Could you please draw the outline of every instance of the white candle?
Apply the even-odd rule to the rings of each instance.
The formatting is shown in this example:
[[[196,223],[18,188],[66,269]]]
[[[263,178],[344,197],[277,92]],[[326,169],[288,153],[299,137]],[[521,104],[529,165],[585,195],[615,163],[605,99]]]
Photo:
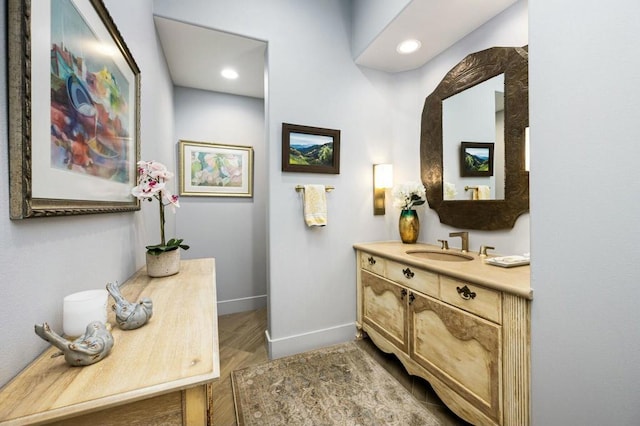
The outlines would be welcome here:
[[[64,334],[68,337],[78,337],[85,333],[87,325],[94,321],[100,321],[106,324],[107,318],[107,311],[108,293],[106,289],[96,289],[74,293],[64,297],[63,310],[63,328]]]

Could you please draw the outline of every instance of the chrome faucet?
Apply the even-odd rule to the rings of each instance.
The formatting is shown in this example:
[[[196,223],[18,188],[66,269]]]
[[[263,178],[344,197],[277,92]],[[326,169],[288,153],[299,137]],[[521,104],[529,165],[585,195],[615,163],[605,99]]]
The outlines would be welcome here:
[[[461,251],[464,252],[468,252],[469,248],[469,234],[466,230],[462,232],[453,232],[448,235],[451,237],[461,237],[462,247]]]

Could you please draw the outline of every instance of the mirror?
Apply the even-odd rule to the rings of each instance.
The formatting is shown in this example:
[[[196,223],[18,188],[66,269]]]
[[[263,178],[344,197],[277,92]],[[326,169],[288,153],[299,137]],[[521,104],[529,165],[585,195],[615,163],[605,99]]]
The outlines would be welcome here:
[[[502,73],[442,101],[443,157],[443,200],[494,199],[504,199],[504,74]],[[463,152],[461,143],[467,148]],[[477,189],[483,186],[487,191]]]
[[[525,167],[525,130],[528,126],[528,48],[506,47],[495,47],[469,55],[447,73],[435,90],[426,98],[422,115],[421,138],[421,177],[426,189],[429,206],[438,213],[441,223],[460,228],[483,230],[511,229],[518,217],[529,210],[529,174]],[[480,92],[490,92],[480,101],[473,100]],[[473,199],[474,193],[482,186],[480,199]],[[481,109],[478,102],[490,104]],[[468,158],[474,158],[475,163],[470,164]],[[485,122],[481,126],[475,122]]]

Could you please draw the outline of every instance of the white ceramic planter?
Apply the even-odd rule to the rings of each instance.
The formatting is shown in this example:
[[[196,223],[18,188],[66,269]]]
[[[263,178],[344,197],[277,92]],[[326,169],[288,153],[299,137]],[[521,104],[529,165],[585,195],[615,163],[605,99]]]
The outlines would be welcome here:
[[[146,256],[147,274],[151,277],[163,277],[173,275],[179,273],[180,261],[180,249],[176,249],[168,252],[164,252],[158,255],[151,254],[147,252]]]

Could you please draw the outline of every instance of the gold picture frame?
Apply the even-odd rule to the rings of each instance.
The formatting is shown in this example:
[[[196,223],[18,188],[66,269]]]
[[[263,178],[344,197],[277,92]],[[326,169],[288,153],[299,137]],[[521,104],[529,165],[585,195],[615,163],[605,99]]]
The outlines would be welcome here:
[[[249,146],[231,145],[180,140],[179,145],[180,196],[233,197],[253,197],[253,148]]]
[[[131,188],[136,185],[137,171],[136,165],[140,155],[140,71],[102,0],[40,0],[36,2],[9,0],[8,10],[9,122],[10,218],[16,219],[85,214],[122,212],[140,210],[139,200],[131,195]]]

